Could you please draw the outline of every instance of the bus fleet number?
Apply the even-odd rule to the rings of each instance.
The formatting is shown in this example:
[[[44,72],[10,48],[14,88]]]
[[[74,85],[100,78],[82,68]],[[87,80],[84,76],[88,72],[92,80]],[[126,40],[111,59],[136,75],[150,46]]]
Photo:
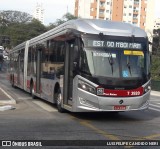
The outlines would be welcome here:
[[[132,91],[127,93],[129,94],[127,95],[136,96],[140,95],[140,91]]]

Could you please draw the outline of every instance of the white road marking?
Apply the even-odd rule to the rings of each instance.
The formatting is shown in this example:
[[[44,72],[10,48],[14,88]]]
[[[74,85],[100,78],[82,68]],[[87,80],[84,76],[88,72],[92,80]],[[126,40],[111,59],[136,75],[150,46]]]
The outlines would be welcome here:
[[[0,111],[12,110],[16,108],[11,105],[6,105],[4,106],[0,106]]]
[[[160,104],[160,103],[151,104],[150,102],[150,106],[149,109],[160,112],[160,105],[157,104]]]
[[[16,101],[5,91],[0,87],[0,89],[9,99],[10,97],[10,100],[14,103],[16,103]]]
[[[150,104],[150,106],[157,107],[155,108],[160,108],[160,105]]]
[[[150,102],[160,102],[160,100],[150,100]]]
[[[18,99],[27,100],[28,99],[32,99],[32,97],[18,97]]]
[[[31,101],[36,104],[45,110],[49,112],[56,112],[57,110],[52,106],[48,104],[41,101],[37,101],[39,100],[35,101]]]
[[[160,110],[150,107],[149,108],[149,109],[160,112]]]

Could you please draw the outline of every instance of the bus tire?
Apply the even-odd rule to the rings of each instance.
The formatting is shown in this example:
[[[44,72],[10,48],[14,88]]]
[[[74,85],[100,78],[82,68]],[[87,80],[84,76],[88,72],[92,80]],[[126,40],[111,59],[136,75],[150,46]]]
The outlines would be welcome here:
[[[10,75],[10,80],[9,80],[12,85],[12,75]]]
[[[65,111],[62,107],[62,95],[59,89],[57,93],[55,93],[55,100],[57,107],[58,111],[61,113],[63,113]]]
[[[15,87],[14,82],[14,76],[12,76],[11,82],[11,86],[14,87]]]
[[[30,88],[30,93],[33,99],[37,98],[36,97],[34,94],[34,90],[33,83],[31,83]]]

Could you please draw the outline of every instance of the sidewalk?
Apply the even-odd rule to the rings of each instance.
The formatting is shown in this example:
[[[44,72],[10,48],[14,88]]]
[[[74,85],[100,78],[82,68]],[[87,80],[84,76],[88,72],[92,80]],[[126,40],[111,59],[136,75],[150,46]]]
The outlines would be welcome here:
[[[155,96],[159,96],[160,98],[160,91],[153,91],[152,89],[151,94],[151,95]]]

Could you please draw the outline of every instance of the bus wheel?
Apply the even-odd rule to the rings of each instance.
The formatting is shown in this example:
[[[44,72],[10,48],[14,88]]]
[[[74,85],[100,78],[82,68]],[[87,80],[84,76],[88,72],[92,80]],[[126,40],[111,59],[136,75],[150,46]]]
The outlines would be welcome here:
[[[62,95],[60,91],[60,90],[56,93],[55,94],[55,99],[58,111],[61,113],[65,112],[64,111],[64,110],[61,105],[62,105]]]
[[[14,87],[14,83],[13,79],[11,83],[12,87]]]
[[[12,75],[11,83],[12,87],[15,87],[14,82],[14,77]]]
[[[33,99],[35,99],[34,91],[33,82],[30,87],[30,93]]]
[[[10,75],[10,82],[12,85],[12,75]]]

